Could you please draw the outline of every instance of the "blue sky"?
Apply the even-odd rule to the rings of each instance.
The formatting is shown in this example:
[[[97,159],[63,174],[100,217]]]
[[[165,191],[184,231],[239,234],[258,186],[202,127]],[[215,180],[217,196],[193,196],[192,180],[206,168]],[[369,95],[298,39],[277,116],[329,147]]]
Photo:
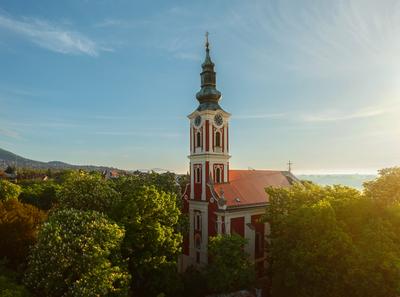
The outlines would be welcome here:
[[[231,163],[233,168],[285,169],[288,159],[293,160],[296,173],[325,172],[370,172],[381,168],[400,164],[400,1],[243,1],[229,0],[207,1],[31,1],[1,0],[0,6],[0,147],[29,158],[46,161],[59,160],[76,164],[97,164],[129,169],[164,168],[185,173],[188,166],[188,121],[185,117],[197,107],[195,96],[200,84],[200,65],[204,55],[204,32],[210,31],[211,54],[216,65],[218,89],[223,93],[221,105],[233,115],[231,121]]]

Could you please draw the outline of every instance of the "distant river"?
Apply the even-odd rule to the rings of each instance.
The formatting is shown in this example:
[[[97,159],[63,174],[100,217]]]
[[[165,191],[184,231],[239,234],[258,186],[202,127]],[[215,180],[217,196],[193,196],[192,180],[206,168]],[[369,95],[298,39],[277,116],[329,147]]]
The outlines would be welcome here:
[[[348,174],[329,174],[325,175],[296,175],[299,179],[312,181],[312,182],[323,185],[332,185],[339,184],[348,186],[356,188],[362,190],[363,186],[362,186],[365,181],[369,181],[375,179],[376,175],[349,174]]]

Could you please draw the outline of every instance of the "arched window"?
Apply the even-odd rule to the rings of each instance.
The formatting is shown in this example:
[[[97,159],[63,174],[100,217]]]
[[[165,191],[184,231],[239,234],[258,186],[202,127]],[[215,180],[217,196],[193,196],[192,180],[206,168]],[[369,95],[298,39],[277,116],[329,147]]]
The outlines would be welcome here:
[[[221,183],[221,170],[220,168],[216,168],[215,175],[216,173],[216,179],[215,177],[216,183]]]
[[[221,134],[220,132],[216,132],[215,137],[215,146],[217,147],[221,147]]]
[[[197,147],[201,147],[201,133],[199,132],[197,132],[196,137],[196,145]]]
[[[200,183],[201,181],[201,171],[200,167],[197,167],[195,172],[196,183]]]
[[[201,236],[198,234],[196,234],[195,237],[195,248],[198,250],[202,249],[201,248]]]

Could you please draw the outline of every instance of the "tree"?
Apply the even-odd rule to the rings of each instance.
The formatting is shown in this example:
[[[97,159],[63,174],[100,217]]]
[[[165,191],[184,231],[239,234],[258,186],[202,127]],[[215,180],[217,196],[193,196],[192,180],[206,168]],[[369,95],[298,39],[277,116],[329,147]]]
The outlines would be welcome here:
[[[24,203],[28,203],[37,207],[43,210],[48,210],[54,206],[57,202],[57,193],[61,188],[61,186],[52,181],[44,181],[40,182],[35,182],[28,185],[22,187],[22,191],[19,197],[20,201]]]
[[[386,205],[400,202],[400,167],[389,168],[383,169],[379,171],[379,177],[373,181],[365,182],[364,185],[365,194],[369,197],[378,201],[382,204]]]
[[[11,165],[7,166],[7,167],[4,172],[8,174],[15,174],[16,170],[15,166],[10,166]]]
[[[321,201],[311,206],[304,206],[292,212],[281,224],[282,232],[273,240],[270,259],[272,274],[272,296],[297,296],[301,297],[316,296],[345,296],[347,287],[346,270],[350,265],[349,259],[354,253],[349,236],[338,227],[333,209],[328,201]]]
[[[270,245],[268,249],[273,296],[325,296],[330,297],[347,296],[349,291],[354,296],[396,297],[400,294],[400,237],[398,233],[400,226],[400,205],[383,206],[376,198],[365,196],[353,189],[341,186],[329,186],[323,187],[308,183],[294,185],[290,188],[267,188],[270,200],[265,218],[271,225]]]
[[[245,288],[251,285],[255,277],[254,268],[250,263],[248,259],[248,255],[244,252],[244,247],[247,241],[239,235],[232,234],[234,235],[219,235],[210,238],[208,249],[210,260],[205,272],[208,286],[211,291],[219,293],[222,292],[227,292]]]
[[[161,179],[157,173],[136,175],[110,180],[106,180],[96,175],[81,173],[69,176],[58,195],[61,209],[70,208],[82,210],[95,210],[103,213],[126,229],[126,233],[122,247],[123,257],[129,259],[129,270],[134,278],[133,289],[143,295],[148,296],[154,296],[161,292],[172,295],[175,293],[176,288],[180,286],[180,280],[177,270],[177,259],[181,250],[182,236],[179,230],[182,224],[181,213],[177,205],[177,197],[175,193],[161,191],[162,188],[173,190],[172,175],[164,175]]]
[[[12,199],[18,199],[18,197],[21,191],[21,187],[17,185],[6,180],[0,180],[0,201],[6,201]]]
[[[119,202],[120,196],[118,192],[104,179],[100,175],[94,174],[90,174],[83,172],[77,172],[75,173],[71,173],[64,183],[58,194],[58,199],[61,207],[66,209],[71,208],[82,210],[92,210],[107,214],[111,214],[115,207]]]
[[[0,253],[1,257],[6,257],[10,267],[16,268],[20,265],[26,263],[27,256],[29,252],[30,246],[36,242],[38,229],[46,217],[45,213],[33,206],[21,203],[14,199],[0,202],[0,239]]]
[[[124,229],[109,220],[106,216],[94,211],[62,210],[53,213],[40,231],[37,243],[33,249],[29,262],[25,280],[26,284],[41,296],[55,297],[60,296],[127,296],[130,278],[120,257],[120,246],[124,236]]]
[[[121,196],[121,203],[117,214],[118,222],[125,227],[126,233],[125,239],[123,245],[123,255],[129,259],[129,269],[133,276],[135,290],[146,296],[155,296],[161,292],[172,294],[178,284],[177,265],[177,258],[181,250],[182,236],[176,229],[179,220],[180,212],[176,204],[176,199],[175,195],[159,191],[153,186],[144,186],[137,183],[135,179],[126,179],[120,184],[119,189]]]

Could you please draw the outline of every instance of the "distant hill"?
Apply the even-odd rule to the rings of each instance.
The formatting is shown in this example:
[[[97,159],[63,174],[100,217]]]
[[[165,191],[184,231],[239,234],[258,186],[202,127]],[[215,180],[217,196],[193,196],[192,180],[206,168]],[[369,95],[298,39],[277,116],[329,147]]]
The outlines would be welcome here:
[[[59,161],[53,161],[47,162],[37,161],[25,158],[0,148],[0,169],[5,169],[8,165],[15,166],[24,168],[41,169],[82,169],[91,171],[92,170],[101,171],[109,169],[116,169],[104,166],[82,165],[74,165],[66,163]]]
[[[319,175],[296,175],[299,179],[304,180],[308,180],[318,184],[325,185],[332,185],[339,184],[348,186],[359,189],[361,190],[364,182],[372,180],[376,178],[376,175],[364,174],[321,174]]]

